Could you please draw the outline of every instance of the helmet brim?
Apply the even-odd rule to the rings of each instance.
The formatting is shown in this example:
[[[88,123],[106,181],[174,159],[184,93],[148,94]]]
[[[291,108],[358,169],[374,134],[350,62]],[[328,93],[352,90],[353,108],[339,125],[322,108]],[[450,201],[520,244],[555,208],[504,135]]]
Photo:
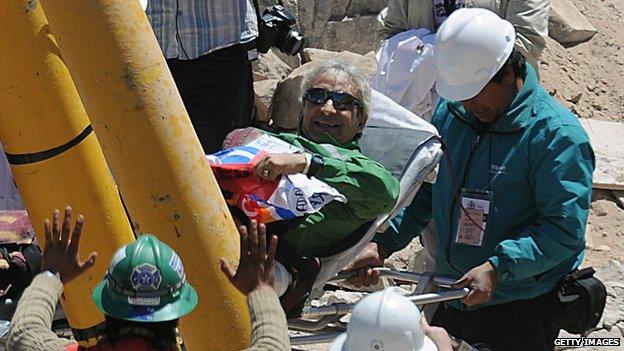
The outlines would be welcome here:
[[[507,28],[507,32],[514,34],[513,39],[506,44],[505,55],[500,60],[497,66],[493,70],[487,79],[470,83],[471,84],[454,85],[447,81],[442,75],[438,73],[438,78],[435,84],[436,92],[444,99],[452,101],[464,101],[472,98],[481,92],[481,91],[498,71],[505,63],[511,54],[512,51],[515,44],[515,31],[512,24],[504,20],[504,24]]]
[[[329,351],[355,351],[353,350],[348,350],[345,345],[347,338],[347,333],[343,333],[335,338],[330,347]],[[434,342],[430,338],[425,335],[423,345],[420,349],[413,351],[438,351],[438,349]]]
[[[334,340],[331,345],[329,350],[332,351],[343,351],[347,336],[347,333],[343,333],[334,339]]]
[[[181,287],[179,292],[180,296],[174,301],[169,303],[162,303],[156,306],[142,306],[132,305],[120,295],[111,292],[106,286],[106,280],[102,280],[95,288],[92,295],[93,300],[97,307],[105,314],[114,318],[131,321],[144,322],[162,322],[177,319],[191,312],[196,306],[198,302],[198,296],[195,290],[190,284],[186,283]]]

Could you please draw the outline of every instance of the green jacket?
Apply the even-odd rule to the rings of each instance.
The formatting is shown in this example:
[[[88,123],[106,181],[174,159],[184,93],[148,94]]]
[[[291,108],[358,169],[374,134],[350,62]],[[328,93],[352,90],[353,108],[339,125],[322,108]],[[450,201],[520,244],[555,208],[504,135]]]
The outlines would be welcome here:
[[[514,25],[517,33],[516,42],[516,49],[522,53],[535,68],[537,61],[546,45],[546,38],[548,34],[548,14],[551,0],[465,0],[465,7],[485,8],[494,12]],[[378,31],[378,39],[382,40],[404,31],[411,29],[426,28],[434,31],[433,0],[389,0],[387,11],[382,12],[379,19],[380,23]]]
[[[497,270],[500,282],[489,305],[536,297],[552,290],[557,280],[581,264],[584,254],[584,235],[591,197],[594,156],[588,137],[574,115],[558,103],[539,85],[533,68],[528,63],[524,85],[506,113],[487,131],[478,136],[476,118],[463,109],[461,103],[441,101],[433,120],[448,148],[442,161],[435,186],[423,186],[404,215],[413,225],[408,231],[406,226],[396,235],[379,235],[374,239],[391,252],[398,249],[421,231],[433,216],[438,234],[436,273],[458,278],[471,269],[489,260]],[[458,187],[493,191],[483,247],[454,244],[459,220]],[[458,301],[454,301],[454,307],[465,308]],[[449,162],[452,166],[452,177],[448,167]]]
[[[313,142],[300,135],[285,133],[281,133],[278,137],[304,150],[323,156],[325,166],[323,172],[318,178],[335,188],[347,198],[348,202],[344,203],[333,201],[324,206],[319,212],[309,215],[302,224],[288,232],[285,238],[288,244],[298,250],[300,254],[308,256],[325,256],[326,251],[332,248],[362,225],[382,214],[390,211],[396,203],[399,191],[399,182],[383,166],[363,155],[356,140],[343,146],[326,134],[320,144]]]

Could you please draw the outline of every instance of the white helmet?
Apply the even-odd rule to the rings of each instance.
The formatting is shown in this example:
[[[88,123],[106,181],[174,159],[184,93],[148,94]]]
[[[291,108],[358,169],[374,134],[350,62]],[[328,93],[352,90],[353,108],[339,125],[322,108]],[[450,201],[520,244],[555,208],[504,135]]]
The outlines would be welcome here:
[[[330,351],[437,351],[437,347],[429,338],[424,335],[420,324],[421,314],[417,307],[410,300],[396,292],[392,288],[371,294],[362,300],[354,309],[346,332],[337,337],[331,345]]]
[[[477,8],[462,8],[453,12],[440,27],[436,35],[434,50],[434,60],[438,76],[436,87],[438,94],[447,100],[458,101],[470,99],[478,94],[505,63],[513,50],[515,38],[515,31],[511,23],[501,18],[489,10]]]

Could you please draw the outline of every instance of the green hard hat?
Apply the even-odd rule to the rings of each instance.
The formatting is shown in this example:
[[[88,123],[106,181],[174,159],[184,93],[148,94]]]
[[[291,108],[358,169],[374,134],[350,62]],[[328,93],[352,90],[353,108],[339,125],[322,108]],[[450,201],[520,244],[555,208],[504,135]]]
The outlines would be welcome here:
[[[102,312],[109,316],[123,320],[147,322],[160,322],[173,320],[189,313],[196,307],[198,300],[197,293],[187,281],[182,261],[175,251],[152,235],[145,233],[134,242],[120,248],[113,257],[105,277],[95,288],[92,295],[94,302]]]

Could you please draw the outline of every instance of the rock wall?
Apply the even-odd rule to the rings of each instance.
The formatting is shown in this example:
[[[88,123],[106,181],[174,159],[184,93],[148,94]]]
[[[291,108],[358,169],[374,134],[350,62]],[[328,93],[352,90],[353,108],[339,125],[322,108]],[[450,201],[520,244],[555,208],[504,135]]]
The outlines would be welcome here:
[[[376,17],[383,8],[387,6],[387,0],[285,0],[283,4],[297,16],[300,31],[305,35],[307,42],[306,47],[319,48],[335,51],[349,51],[363,54],[377,48],[375,31],[377,24]],[[259,0],[261,10],[276,3],[276,0]]]

